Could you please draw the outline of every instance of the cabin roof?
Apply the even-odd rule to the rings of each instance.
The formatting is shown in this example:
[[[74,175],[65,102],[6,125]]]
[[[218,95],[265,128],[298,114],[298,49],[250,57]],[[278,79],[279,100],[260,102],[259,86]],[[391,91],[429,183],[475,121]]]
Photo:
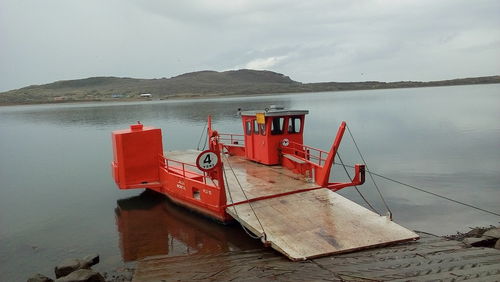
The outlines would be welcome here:
[[[290,116],[305,115],[309,113],[309,111],[307,110],[301,110],[281,109],[267,109],[263,110],[258,110],[242,111],[241,114],[243,116],[256,116],[257,113],[262,113],[266,116]]]

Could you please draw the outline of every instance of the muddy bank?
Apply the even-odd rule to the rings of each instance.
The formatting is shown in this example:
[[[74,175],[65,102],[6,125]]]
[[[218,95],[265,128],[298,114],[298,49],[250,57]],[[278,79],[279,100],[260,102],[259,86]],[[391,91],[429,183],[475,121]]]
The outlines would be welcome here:
[[[29,278],[27,282],[73,281],[79,281],[83,282],[87,281],[110,282],[125,282],[132,281],[136,270],[135,267],[121,267],[100,273],[91,269],[91,267],[99,262],[99,255],[90,255],[80,259],[65,259],[54,268],[55,272],[55,279],[41,274],[36,274]],[[486,227],[476,227],[472,228],[467,232],[456,232],[456,234],[443,236],[444,239],[459,241],[465,244],[466,247],[483,247],[500,249],[500,227],[492,226]]]

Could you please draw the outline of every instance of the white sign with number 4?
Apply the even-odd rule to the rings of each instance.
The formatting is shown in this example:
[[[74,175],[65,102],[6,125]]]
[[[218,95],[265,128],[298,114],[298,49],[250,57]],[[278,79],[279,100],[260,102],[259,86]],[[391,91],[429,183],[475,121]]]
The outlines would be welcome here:
[[[200,154],[197,158],[196,163],[198,168],[203,171],[207,171],[211,170],[217,166],[219,162],[219,159],[217,155],[214,151],[210,150],[206,150],[201,153]]]

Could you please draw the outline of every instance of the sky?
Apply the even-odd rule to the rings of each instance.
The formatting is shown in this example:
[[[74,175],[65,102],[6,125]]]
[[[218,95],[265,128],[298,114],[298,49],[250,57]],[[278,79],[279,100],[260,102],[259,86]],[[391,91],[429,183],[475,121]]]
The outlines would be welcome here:
[[[147,78],[172,77],[183,73],[204,70],[222,71],[245,68],[280,72],[299,82],[350,81],[397,81],[414,80],[425,81],[479,76],[500,75],[500,0],[306,0],[195,0],[191,1],[145,0],[0,0],[0,91],[63,80],[100,76]]]

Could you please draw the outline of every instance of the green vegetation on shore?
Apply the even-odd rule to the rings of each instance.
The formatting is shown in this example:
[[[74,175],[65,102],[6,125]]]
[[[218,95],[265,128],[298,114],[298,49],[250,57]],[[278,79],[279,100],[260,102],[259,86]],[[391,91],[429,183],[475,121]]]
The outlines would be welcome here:
[[[144,93],[150,93],[154,99],[191,98],[238,95],[253,95],[275,93],[312,92],[356,90],[442,86],[476,84],[500,83],[500,76],[493,76],[424,82],[413,81],[387,82],[370,81],[362,82],[340,82],[306,83],[297,82],[282,74],[269,71],[262,71],[242,69],[233,71],[218,72],[214,71],[202,71],[183,74],[172,78],[150,79],[143,79],[108,77],[95,77],[82,79],[62,81],[41,85],[35,85],[0,93],[0,105],[48,103],[88,101],[133,100],[144,99],[138,96]]]

